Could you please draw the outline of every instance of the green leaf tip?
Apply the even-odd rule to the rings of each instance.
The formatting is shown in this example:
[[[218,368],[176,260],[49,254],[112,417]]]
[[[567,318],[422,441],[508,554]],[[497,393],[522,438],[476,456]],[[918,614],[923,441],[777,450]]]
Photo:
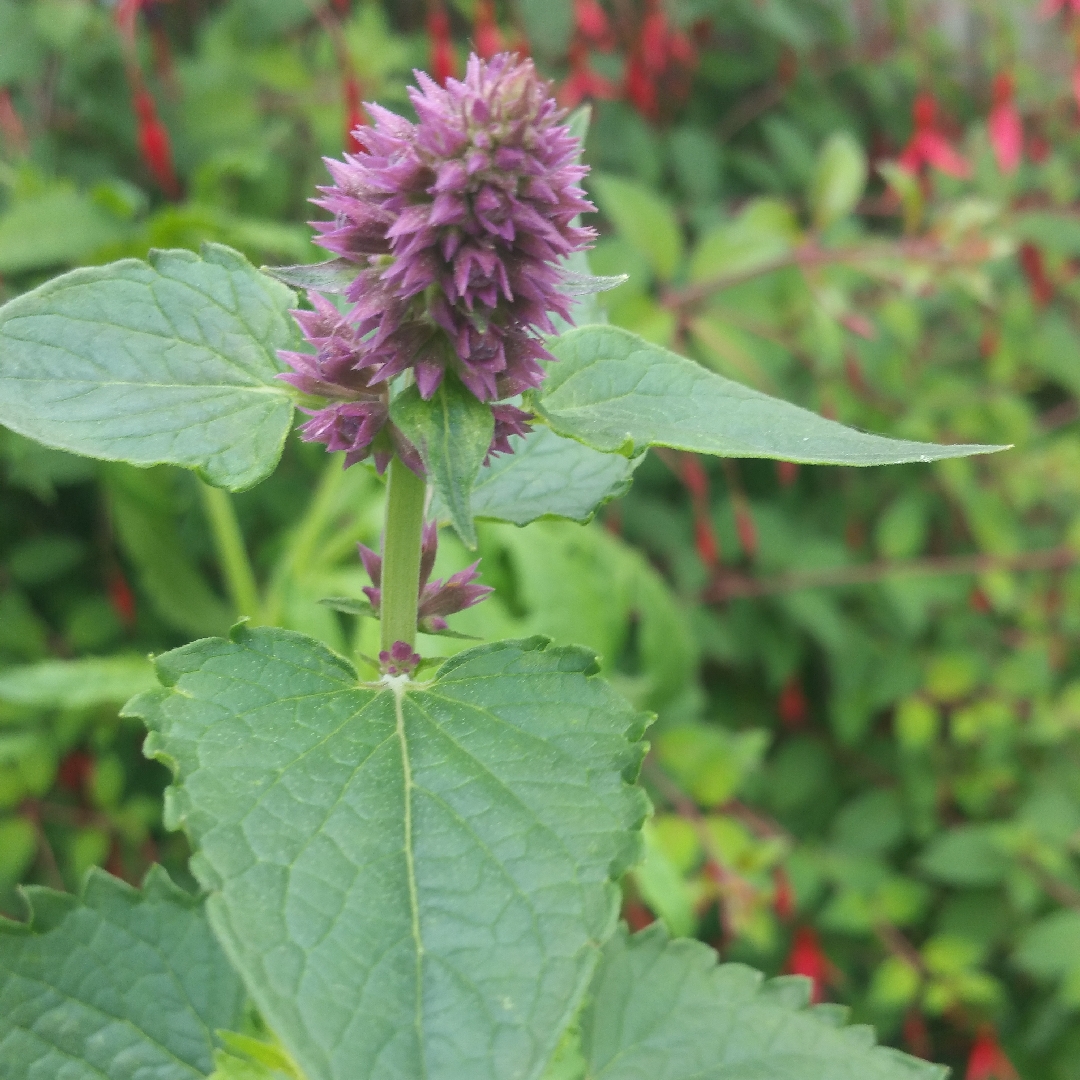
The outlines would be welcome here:
[[[603,452],[633,455],[653,445],[727,457],[771,458],[804,463],[861,466],[922,462],[997,452],[1007,446],[967,444],[943,445],[893,439],[852,429],[794,405],[719,376],[691,360],[648,342],[630,332],[613,326],[582,326],[555,339],[549,347],[560,363],[552,365],[535,407],[555,432]]]
[[[173,464],[193,470],[214,485],[240,491],[264,479],[277,465],[293,415],[291,390],[275,376],[283,369],[276,353],[297,345],[298,331],[289,313],[296,296],[284,285],[259,272],[240,254],[218,244],[205,244],[201,256],[185,250],[155,250],[145,262],[128,258],[108,265],[74,269],[0,306],[0,424],[47,445],[90,457],[139,465]]]
[[[831,1080],[944,1080],[949,1070],[876,1044],[872,1029],[865,1026],[843,1027],[844,1011],[831,1007],[809,1007],[809,981],[792,976],[766,981],[759,972],[739,964],[719,964],[714,949],[691,939],[671,939],[659,922],[631,937],[624,924],[605,947],[602,962],[591,984],[581,1021],[582,1051],[587,1062],[586,1080],[723,1080],[735,1076],[767,1076],[772,1080],[804,1080],[808,1076],[826,1076]]]
[[[183,825],[197,851],[191,869],[206,890],[209,920],[265,1019],[309,1080],[369,1080],[388,1075],[417,1077],[466,1076],[480,1080],[537,1080],[576,1011],[619,913],[618,877],[639,858],[647,798],[628,783],[640,767],[647,716],[632,709],[595,675],[596,659],[587,649],[555,647],[545,638],[478,646],[449,659],[432,683],[360,685],[347,662],[304,635],[260,627],[242,629],[238,642],[208,638],[158,659],[174,683],[147,701],[148,751],[173,763],[175,781],[168,794],[169,823]],[[476,919],[476,911],[501,912],[491,924]]]

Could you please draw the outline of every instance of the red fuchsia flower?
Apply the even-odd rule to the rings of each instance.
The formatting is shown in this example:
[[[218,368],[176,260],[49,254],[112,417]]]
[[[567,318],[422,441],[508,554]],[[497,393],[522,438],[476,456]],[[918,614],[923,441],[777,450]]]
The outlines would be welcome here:
[[[480,401],[495,402],[539,385],[545,375],[540,360],[551,359],[539,335],[556,332],[550,314],[570,320],[570,305],[559,260],[590,245],[595,233],[573,223],[579,213],[595,210],[578,184],[588,169],[575,163],[581,145],[562,122],[565,117],[529,62],[501,53],[488,64],[472,55],[464,82],[450,79],[445,89],[418,71],[419,89],[410,92],[420,121],[415,124],[374,104],[367,107],[375,126],[363,129],[364,151],[326,162],[334,181],[314,202],[334,214],[333,220],[315,223],[320,244],[356,266],[356,276],[344,294],[353,306],[343,315],[328,301],[312,295],[315,312],[296,315],[316,354],[283,353],[293,372],[281,376],[302,391],[335,399],[304,426],[305,437],[347,450],[350,464],[374,452],[377,466],[403,442],[386,423],[389,380],[411,370],[423,399],[431,399],[449,369]],[[493,409],[495,430],[490,453],[506,452],[510,435],[526,433],[528,414],[504,403]]]
[[[997,1040],[993,1027],[987,1026],[980,1031],[971,1049],[964,1080],[1019,1080],[1019,1075]]]
[[[1043,0],[1037,12],[1041,18],[1048,19],[1061,12],[1067,11],[1074,15],[1080,15],[1080,0]]]
[[[355,74],[349,72],[343,78],[343,94],[346,110],[346,149],[351,152],[356,153],[365,149],[361,133],[363,128],[367,126],[368,121],[363,109],[361,100],[362,96],[359,81]]]
[[[672,72],[691,71],[697,64],[697,55],[693,43],[685,33],[670,24],[666,14],[658,0],[650,0],[649,7],[642,25],[638,40],[627,64],[624,89],[629,100],[647,119],[659,119],[659,81],[668,77]]]
[[[431,74],[437,84],[442,86],[457,73],[457,62],[451,35],[449,18],[442,8],[438,7],[429,14],[427,21],[427,28],[431,45],[430,64]]]
[[[816,932],[810,926],[804,926],[796,930],[791,949],[784,970],[785,974],[800,975],[811,979],[813,984],[812,999],[816,1004],[824,999],[824,987],[829,975],[830,963],[821,946]]]
[[[995,76],[993,83],[993,105],[988,118],[989,135],[999,169],[1007,175],[1015,172],[1021,161],[1024,139],[1022,122],[1014,101],[1014,85],[1010,74],[1002,72]]]
[[[477,0],[473,30],[473,40],[476,52],[483,60],[488,60],[504,50],[504,44],[496,18],[493,0]]]
[[[179,186],[174,170],[168,131],[158,117],[153,98],[145,89],[136,89],[134,97],[134,104],[138,122],[138,141],[141,155],[145,164],[162,190],[171,198],[179,196]]]
[[[576,42],[571,46],[569,54],[570,73],[559,88],[558,99],[560,104],[567,108],[574,108],[584,100],[592,99],[613,100],[619,96],[619,90],[616,85],[589,67],[587,47],[581,42]]]
[[[613,49],[615,42],[608,16],[598,0],[575,0],[574,7],[575,26],[577,31],[586,42],[605,51]]]
[[[802,685],[797,675],[792,675],[783,686],[777,705],[779,715],[784,727],[790,730],[798,730],[804,726],[808,718],[809,708]]]
[[[418,615],[418,630],[434,635],[449,628],[445,617],[478,604],[494,591],[491,587],[475,583],[479,561],[443,580],[429,581],[437,553],[437,525],[433,521],[424,525],[422,537]],[[363,544],[357,544],[359,556],[373,584],[362,589],[378,615],[381,605],[381,581],[382,557]]]
[[[898,159],[898,164],[909,172],[916,173],[929,166],[956,178],[965,178],[970,175],[970,166],[964,157],[958,153],[940,129],[938,115],[938,104],[932,95],[924,93],[916,96],[913,107],[914,133]]]

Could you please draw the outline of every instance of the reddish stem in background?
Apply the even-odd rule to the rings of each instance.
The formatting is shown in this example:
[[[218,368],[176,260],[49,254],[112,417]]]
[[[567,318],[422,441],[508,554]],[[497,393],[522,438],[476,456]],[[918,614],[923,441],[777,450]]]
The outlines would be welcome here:
[[[1055,288],[1046,273],[1043,257],[1040,249],[1030,242],[1024,242],[1018,249],[1017,258],[1024,273],[1028,280],[1032,298],[1038,308],[1046,307],[1053,298]]]

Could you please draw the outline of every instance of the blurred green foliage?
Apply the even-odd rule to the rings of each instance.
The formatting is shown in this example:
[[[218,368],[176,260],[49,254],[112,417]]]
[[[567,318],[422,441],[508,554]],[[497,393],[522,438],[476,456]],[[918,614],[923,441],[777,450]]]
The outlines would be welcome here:
[[[961,1067],[976,1034],[992,1025],[1024,1080],[1080,1080],[1080,315],[1080,141],[1068,85],[1068,40],[1021,2],[955,5],[971,33],[940,22],[922,0],[843,6],[820,0],[681,0],[603,4],[609,38],[588,37],[572,0],[496,4],[504,41],[526,40],[569,104],[583,70],[604,82],[586,147],[601,232],[591,269],[630,280],[600,298],[607,318],[725,375],[865,429],[908,438],[1015,444],[1008,454],[922,466],[848,470],[648,455],[629,494],[588,527],[543,521],[523,529],[481,523],[479,554],[495,598],[454,618],[457,631],[490,638],[540,633],[594,647],[622,692],[659,714],[645,776],[657,806],[644,863],[626,882],[628,919],[659,918],[765,970],[806,972],[897,1044]],[[140,757],[141,731],[116,711],[148,678],[144,656],[223,629],[239,614],[313,634],[343,652],[375,652],[375,627],[317,603],[366,585],[353,545],[378,542],[382,482],[293,439],[275,476],[233,500],[260,586],[259,610],[237,612],[196,479],[178,471],[88,463],[0,430],[0,909],[17,914],[17,881],[72,887],[90,864],[136,880],[156,858],[183,880],[185,841],[160,828],[164,770]],[[129,41],[108,4],[85,0],[0,0],[0,300],[68,267],[217,239],[266,264],[315,261],[306,203],[324,174],[318,157],[342,153],[351,79],[368,99],[406,112],[409,71],[430,58],[422,3],[179,0],[145,4]],[[969,178],[897,171],[917,91],[937,95],[942,133],[972,166]],[[991,75],[1011,70],[1028,143],[1018,171],[1000,171],[987,130]],[[168,135],[179,189],[168,199],[149,160],[132,99],[147,89]],[[460,60],[480,5],[462,0],[448,6]],[[469,555],[446,534],[435,573],[459,570]],[[648,14],[667,20],[649,64],[642,61]],[[430,638],[427,652],[451,652],[459,642]]]

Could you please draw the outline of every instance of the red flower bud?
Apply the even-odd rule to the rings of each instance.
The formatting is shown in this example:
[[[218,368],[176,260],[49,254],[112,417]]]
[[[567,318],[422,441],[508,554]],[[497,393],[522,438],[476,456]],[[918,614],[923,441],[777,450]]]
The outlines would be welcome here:
[[[776,461],[776,468],[777,478],[782,488],[789,488],[796,482],[799,471],[799,463],[788,461]]]
[[[998,1043],[996,1033],[992,1027],[986,1026],[979,1033],[971,1049],[964,1080],[1020,1080],[1017,1071]]]
[[[149,171],[163,191],[172,199],[179,196],[179,186],[173,167],[170,142],[167,130],[158,117],[152,96],[146,90],[140,89],[135,91],[134,104],[138,122],[138,142],[142,158]]]
[[[432,77],[440,86],[445,85],[446,80],[455,76],[457,72],[457,63],[450,32],[450,23],[446,12],[440,8],[431,12],[427,20],[427,28],[431,44],[430,71]]]
[[[357,134],[358,129],[368,126],[368,119],[362,107],[362,95],[359,82],[355,75],[350,73],[344,78],[343,93],[346,109],[346,150],[351,153],[359,153],[366,149],[362,140]]]
[[[136,605],[134,596],[127,582],[122,573],[116,571],[110,578],[108,584],[108,594],[110,603],[124,625],[129,628],[134,625],[137,615]]]
[[[792,918],[795,912],[795,898],[789,877],[783,867],[777,867],[773,874],[774,890],[773,907],[776,914],[780,919],[786,922]]]
[[[489,59],[498,53],[504,51],[504,43],[496,19],[493,0],[477,0],[473,33],[473,39],[476,53],[483,59]]]
[[[593,44],[608,46],[611,44],[611,29],[607,15],[603,8],[597,0],[575,0],[574,10],[575,14],[575,22],[577,29],[586,40]]]
[[[784,726],[790,730],[797,730],[805,724],[809,713],[808,704],[798,676],[792,675],[785,684],[779,697],[777,707],[780,718]]]
[[[815,1003],[822,1001],[830,967],[830,963],[822,949],[816,932],[810,926],[803,926],[796,931],[788,958],[784,970],[785,974],[801,975],[813,981],[812,999]]]

